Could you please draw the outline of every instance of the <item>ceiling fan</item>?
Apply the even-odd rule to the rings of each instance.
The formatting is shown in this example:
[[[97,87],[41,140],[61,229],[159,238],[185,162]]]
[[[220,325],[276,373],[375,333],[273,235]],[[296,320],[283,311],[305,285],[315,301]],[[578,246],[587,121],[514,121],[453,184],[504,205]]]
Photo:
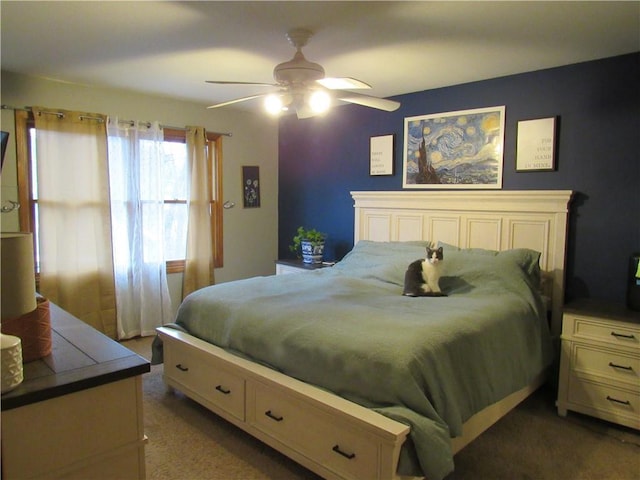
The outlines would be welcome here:
[[[299,118],[306,118],[325,112],[330,106],[333,99],[386,111],[396,111],[400,106],[399,102],[354,92],[349,90],[372,88],[366,83],[356,79],[347,77],[335,78],[326,77],[323,67],[306,59],[301,50],[312,36],[312,32],[305,29],[292,29],[286,35],[287,40],[297,51],[291,60],[279,64],[274,68],[273,75],[276,83],[269,83],[234,81],[222,81],[208,80],[207,83],[227,85],[247,85],[271,87],[271,91],[251,95],[219,103],[207,108],[217,108],[262,97],[265,97],[265,107],[271,114],[277,114],[294,110]]]

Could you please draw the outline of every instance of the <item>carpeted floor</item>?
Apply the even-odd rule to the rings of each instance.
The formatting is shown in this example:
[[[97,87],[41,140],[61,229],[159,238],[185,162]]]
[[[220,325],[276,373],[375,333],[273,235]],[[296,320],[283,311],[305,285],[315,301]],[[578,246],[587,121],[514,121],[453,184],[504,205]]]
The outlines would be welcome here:
[[[542,388],[458,454],[455,458],[456,470],[446,480],[506,479],[511,480],[587,480],[640,480],[640,432],[570,412],[567,418],[558,417],[554,406],[554,391]],[[317,476],[213,414],[178,392],[169,393],[162,380],[162,365],[151,366],[151,372],[143,376],[145,429],[149,442],[146,448],[147,480],[317,480]],[[149,359],[151,337],[123,342],[125,346]]]

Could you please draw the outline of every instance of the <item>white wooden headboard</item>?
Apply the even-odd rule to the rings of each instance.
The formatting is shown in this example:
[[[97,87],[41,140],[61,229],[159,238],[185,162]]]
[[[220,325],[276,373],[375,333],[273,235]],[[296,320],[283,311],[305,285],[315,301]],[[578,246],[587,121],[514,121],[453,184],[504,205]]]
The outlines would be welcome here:
[[[553,335],[559,336],[561,328],[562,307],[564,300],[564,282],[568,211],[573,191],[361,191],[351,193],[355,203],[355,229],[354,240],[393,241],[424,240],[434,242],[440,241],[463,248],[481,248],[501,251],[516,248],[528,248],[541,252],[540,266],[546,283],[545,292],[551,299],[551,329]]]

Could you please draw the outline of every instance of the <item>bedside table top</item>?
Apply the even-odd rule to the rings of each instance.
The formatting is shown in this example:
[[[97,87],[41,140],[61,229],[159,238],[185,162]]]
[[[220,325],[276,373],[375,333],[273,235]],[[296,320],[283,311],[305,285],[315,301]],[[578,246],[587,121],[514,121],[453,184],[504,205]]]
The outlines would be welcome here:
[[[614,302],[587,298],[589,299],[581,299],[570,302],[563,307],[564,313],[576,314],[622,321],[631,323],[640,324],[640,312],[628,309],[625,304]]]
[[[276,259],[276,264],[291,266],[297,268],[301,268],[309,270],[314,270],[328,267],[334,264],[330,262],[325,262],[317,264],[308,263],[304,263],[302,259]]]

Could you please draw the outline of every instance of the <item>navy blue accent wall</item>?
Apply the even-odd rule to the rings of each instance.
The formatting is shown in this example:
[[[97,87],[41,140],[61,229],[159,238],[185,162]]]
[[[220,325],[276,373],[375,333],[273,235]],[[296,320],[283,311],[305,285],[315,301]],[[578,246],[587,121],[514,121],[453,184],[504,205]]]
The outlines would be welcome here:
[[[576,191],[570,214],[567,272],[567,298],[590,297],[624,301],[629,256],[640,249],[640,52],[596,61],[409,94],[396,97],[403,104],[399,110],[389,113],[353,105],[337,107],[326,117],[300,120],[290,115],[281,119],[279,129],[279,258],[291,258],[288,246],[298,226],[314,227],[329,234],[325,258],[340,260],[352,247],[354,213],[350,190],[402,190],[402,157],[404,118],[415,115],[506,105],[503,190],[563,189]],[[557,148],[557,170],[552,172],[515,172],[517,121],[558,116]],[[395,134],[394,176],[369,176],[369,137],[384,134]]]

